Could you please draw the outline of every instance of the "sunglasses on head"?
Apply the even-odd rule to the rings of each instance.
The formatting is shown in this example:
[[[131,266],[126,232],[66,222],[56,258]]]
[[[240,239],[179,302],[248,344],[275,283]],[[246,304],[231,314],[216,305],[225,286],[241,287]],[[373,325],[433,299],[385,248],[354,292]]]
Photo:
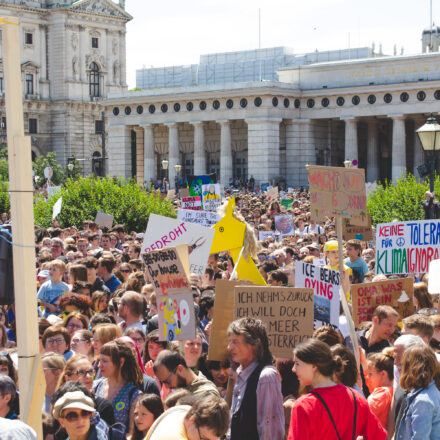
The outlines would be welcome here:
[[[62,417],[67,420],[69,422],[74,422],[79,420],[79,418],[90,418],[92,414],[92,412],[85,410],[81,410],[80,414],[76,412],[73,411],[69,412]]]

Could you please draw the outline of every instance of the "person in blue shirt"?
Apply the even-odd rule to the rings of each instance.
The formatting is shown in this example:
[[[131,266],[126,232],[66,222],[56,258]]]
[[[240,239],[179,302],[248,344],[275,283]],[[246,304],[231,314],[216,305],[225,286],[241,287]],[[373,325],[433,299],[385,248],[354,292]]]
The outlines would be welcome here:
[[[114,293],[117,289],[122,283],[112,272],[114,268],[116,263],[115,259],[111,253],[105,253],[100,259],[99,257],[99,262],[97,270],[97,274],[101,277],[104,282],[105,286],[110,290],[110,293]]]
[[[345,265],[351,268],[353,272],[357,272],[359,279],[359,283],[363,283],[365,275],[369,270],[367,265],[365,261],[360,257],[362,250],[360,241],[355,239],[347,241],[345,248],[346,248],[347,259],[346,257],[345,261]]]
[[[37,295],[38,304],[45,307],[43,315],[46,319],[51,314],[57,313],[58,308],[57,304],[60,297],[65,293],[69,291],[69,286],[61,280],[62,279],[66,266],[64,262],[60,260],[55,260],[49,263],[49,268],[50,280],[44,283],[40,288]]]

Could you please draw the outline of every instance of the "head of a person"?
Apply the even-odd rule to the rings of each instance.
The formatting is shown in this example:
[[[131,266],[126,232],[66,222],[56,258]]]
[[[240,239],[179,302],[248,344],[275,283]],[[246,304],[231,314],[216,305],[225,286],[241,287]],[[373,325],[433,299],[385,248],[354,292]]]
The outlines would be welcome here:
[[[398,322],[399,316],[398,312],[390,306],[381,305],[376,308],[373,314],[372,321],[373,330],[376,332],[378,339],[384,340],[388,340],[394,332]]]
[[[161,382],[166,384],[171,388],[183,388],[187,386],[186,373],[189,368],[186,363],[184,356],[180,352],[168,350],[162,350],[157,356],[156,360],[154,362],[154,371],[156,376]]]
[[[64,273],[66,269],[66,265],[63,261],[59,260],[54,260],[49,263],[49,273],[52,280],[61,280]]]
[[[168,341],[159,341],[159,330],[154,330],[146,335],[145,344],[143,354],[143,360],[144,364],[151,360],[155,361],[159,353],[163,350],[170,349]]]
[[[71,381],[77,381],[81,383],[89,390],[93,389],[92,388],[95,371],[91,362],[86,355],[78,354],[74,354],[67,362],[61,375],[59,379],[58,386],[60,386],[66,382]]]
[[[431,309],[433,306],[432,296],[428,293],[428,288],[427,284],[423,282],[419,282],[414,284],[414,294],[413,299],[414,305],[416,310],[420,310],[426,308]]]
[[[425,198],[428,202],[432,196],[431,192],[430,191],[426,191],[425,194]]]
[[[137,243],[131,243],[129,246],[128,250],[128,254],[131,260],[132,259],[138,259],[141,251],[141,246]]]
[[[401,388],[408,391],[420,388],[427,389],[433,379],[438,387],[440,384],[440,366],[432,349],[427,344],[418,344],[411,347],[403,353],[402,368],[400,379],[400,384]]]
[[[202,439],[209,440],[214,440],[222,437],[226,434],[229,424],[229,408],[224,399],[214,396],[210,396],[205,398],[197,400],[185,416],[184,423],[189,440],[198,440]]]
[[[213,381],[217,387],[226,387],[228,380],[228,375],[230,368],[230,364],[227,360],[222,362],[218,361],[207,361],[206,366],[207,371],[211,377]]]
[[[137,385],[141,384],[143,380],[143,375],[132,349],[129,343],[118,340],[114,340],[103,345],[100,352],[99,359],[99,368],[103,377],[121,378],[127,382]]]
[[[196,338],[192,340],[186,340],[184,343],[184,355],[186,362],[189,367],[198,367],[199,360],[202,354],[202,346],[203,340],[201,332],[196,332]]]
[[[129,318],[134,318],[140,320],[143,315],[145,308],[145,300],[143,296],[139,293],[134,291],[127,291],[122,295],[118,308],[118,313],[121,318],[125,320]]]
[[[78,390],[65,393],[59,399],[54,402],[52,415],[67,433],[68,437],[72,439],[78,439],[87,438],[87,435],[91,427],[91,423],[90,419],[95,412],[95,405],[93,399],[89,397],[83,392]]]
[[[366,378],[367,384],[371,393],[376,387],[386,386],[392,382],[394,377],[394,357],[392,348],[386,348],[382,352],[369,354],[367,358],[367,369],[364,373]]]
[[[92,307],[95,313],[103,313],[107,311],[108,305],[108,298],[107,293],[98,290],[93,292],[91,300],[92,300]]]
[[[118,325],[114,324],[97,324],[93,329],[93,346],[95,355],[98,355],[103,345],[118,338],[122,336],[122,330]]]
[[[399,337],[395,340],[394,345],[394,363],[398,370],[401,370],[402,364],[402,360],[404,352],[408,349],[415,345],[424,343],[423,339],[419,336],[414,335],[410,334],[406,334]]]
[[[71,337],[71,345],[70,343],[71,350],[77,354],[82,354],[88,356],[92,356],[93,350],[93,336],[92,332],[86,329],[80,329],[75,332]]]
[[[348,257],[351,259],[357,259],[360,255],[362,251],[361,242],[356,239],[352,239],[348,241],[347,242],[345,246],[347,258]]]
[[[331,351],[333,358],[339,356],[342,360],[342,367],[336,370],[333,376],[335,382],[342,384],[348,387],[352,387],[356,384],[358,375],[358,369],[355,357],[351,350],[341,344],[336,345],[331,347]]]
[[[65,327],[57,326],[49,326],[44,332],[42,338],[42,342],[45,352],[54,352],[62,355],[63,354],[70,349],[70,341],[71,339],[70,334]]]
[[[114,257],[110,255],[106,255],[105,257],[101,257],[98,261],[97,273],[99,276],[103,276],[105,277],[109,276],[112,272],[116,264],[116,261]]]
[[[5,352],[0,352],[0,375],[5,375],[10,377],[14,382],[15,383],[17,383],[18,377],[17,371],[16,369],[10,353],[7,351],[3,351]]]
[[[13,409],[16,403],[17,391],[16,385],[13,380],[8,376],[4,375],[0,375],[0,417],[5,417],[12,407]]]
[[[122,263],[119,268],[119,269],[123,276],[125,282],[127,280],[129,276],[133,271],[133,270],[129,263],[128,262],[126,263]]]
[[[51,249],[52,257],[55,259],[59,257],[63,254],[64,250],[64,245],[63,241],[59,238],[53,238],[51,242]],[[64,272],[64,271],[65,270],[61,271]]]
[[[73,264],[69,266],[70,278],[70,280],[71,284],[72,284],[78,281],[82,281],[87,282],[88,280],[87,269],[85,265],[81,264]]]
[[[134,403],[133,424],[131,431],[131,440],[142,440],[155,420],[165,411],[160,397],[154,394],[145,394],[139,396]]]
[[[333,357],[333,355],[329,346],[323,342],[313,338],[312,338],[298,345],[294,350],[294,365],[292,371],[297,375],[302,388],[313,385],[316,380],[321,377],[332,379],[335,373],[341,369],[343,362],[340,356]]]
[[[287,275],[281,270],[279,269],[268,273],[267,282],[267,283],[272,286],[282,286],[287,284],[288,283],[288,279]]]
[[[410,334],[419,336],[423,339],[426,344],[428,344],[434,333],[434,325],[430,317],[422,314],[415,314],[407,317],[402,320],[402,334]]]
[[[330,265],[333,266],[337,265],[339,260],[338,253],[339,246],[338,245],[338,241],[336,240],[328,240],[324,245],[324,253],[326,258],[328,258]]]
[[[41,359],[45,377],[46,383],[47,388],[55,388],[55,386],[66,365],[66,361],[63,356],[57,353],[53,352],[49,352],[43,354]]]
[[[142,355],[144,349],[146,336],[142,329],[135,327],[131,327],[125,331],[125,335],[131,338],[138,348],[140,354]]]
[[[340,344],[343,342],[341,334],[336,330],[332,327],[328,325],[324,325],[316,329],[313,334],[313,338],[317,339],[325,343],[331,347],[335,345]]]
[[[230,323],[227,330],[228,340],[228,349],[231,355],[233,361],[238,363],[245,367],[255,360],[264,365],[271,364],[273,359],[272,355],[269,348],[269,342],[265,326],[261,320],[252,318],[241,318]]]
[[[88,318],[84,315],[76,311],[70,313],[65,317],[63,321],[63,325],[68,331],[70,335],[73,335],[77,330],[86,329],[88,328]]]

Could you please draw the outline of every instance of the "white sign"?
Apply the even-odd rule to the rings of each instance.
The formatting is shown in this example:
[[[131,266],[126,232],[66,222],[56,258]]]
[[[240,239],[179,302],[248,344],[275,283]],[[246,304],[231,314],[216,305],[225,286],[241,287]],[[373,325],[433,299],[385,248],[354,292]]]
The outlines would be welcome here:
[[[206,266],[215,232],[214,229],[204,227],[197,224],[189,223],[179,220],[153,214],[151,214],[149,219],[142,246],[142,253],[147,253],[155,250],[159,250],[171,246],[176,246],[184,243],[189,246],[190,272],[199,275],[204,275]]]
[[[340,300],[339,296],[340,282],[340,272],[329,269],[302,262],[297,262],[295,269],[295,287],[301,287],[312,288],[314,291],[314,313],[315,329],[323,325],[330,324],[335,327],[339,327],[339,320]]]
[[[187,197],[182,197],[181,199],[181,203],[182,209],[202,210],[201,209],[201,197],[199,196],[191,196]]]
[[[318,266],[325,266],[326,264],[326,260],[321,258],[314,258],[313,261],[313,265]]]
[[[62,198],[61,196],[53,206],[53,219],[54,219],[58,216],[61,211],[62,205]]]
[[[438,259],[430,262],[429,268],[428,287],[428,292],[431,294],[435,294],[440,293],[440,259]]]
[[[202,185],[202,190],[203,206],[204,210],[209,211],[214,211],[221,206],[221,191],[220,184],[216,183],[217,184],[212,184]]]
[[[278,232],[279,232],[281,236],[288,235],[294,235],[294,230],[293,219],[291,215],[282,215],[280,216],[275,216],[275,227]]]
[[[264,240],[268,237],[274,237],[272,238],[276,239],[275,232],[273,231],[259,231],[259,241],[263,241]]]
[[[45,178],[49,180],[51,179],[53,175],[53,171],[51,167],[46,167],[44,170],[44,174]]]
[[[215,225],[220,219],[220,215],[215,212],[207,211],[199,211],[193,210],[179,209],[178,212],[177,218],[182,221],[201,225],[206,227],[210,227]]]
[[[97,212],[95,220],[95,222],[98,226],[102,227],[106,227],[109,229],[111,228],[113,224],[114,216],[103,212]]]

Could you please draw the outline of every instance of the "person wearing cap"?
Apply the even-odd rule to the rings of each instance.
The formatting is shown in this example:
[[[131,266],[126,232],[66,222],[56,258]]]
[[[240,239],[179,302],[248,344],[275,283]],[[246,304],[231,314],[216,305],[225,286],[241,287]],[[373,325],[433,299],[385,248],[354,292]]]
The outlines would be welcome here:
[[[316,258],[320,258],[320,248],[318,244],[316,243],[312,243],[306,246],[309,250],[309,255],[310,255]]]
[[[338,240],[330,240],[325,243],[324,248],[324,252],[325,256],[328,260],[328,264],[324,267],[334,270],[339,271],[339,265],[338,244]],[[344,271],[348,276],[352,276],[352,271],[349,267],[344,264]]]
[[[81,391],[73,391],[66,393],[57,400],[54,404],[52,413],[54,417],[65,430],[67,432],[69,440],[87,440],[92,439],[103,440],[107,438],[89,421],[95,412],[95,406],[93,400]]]

